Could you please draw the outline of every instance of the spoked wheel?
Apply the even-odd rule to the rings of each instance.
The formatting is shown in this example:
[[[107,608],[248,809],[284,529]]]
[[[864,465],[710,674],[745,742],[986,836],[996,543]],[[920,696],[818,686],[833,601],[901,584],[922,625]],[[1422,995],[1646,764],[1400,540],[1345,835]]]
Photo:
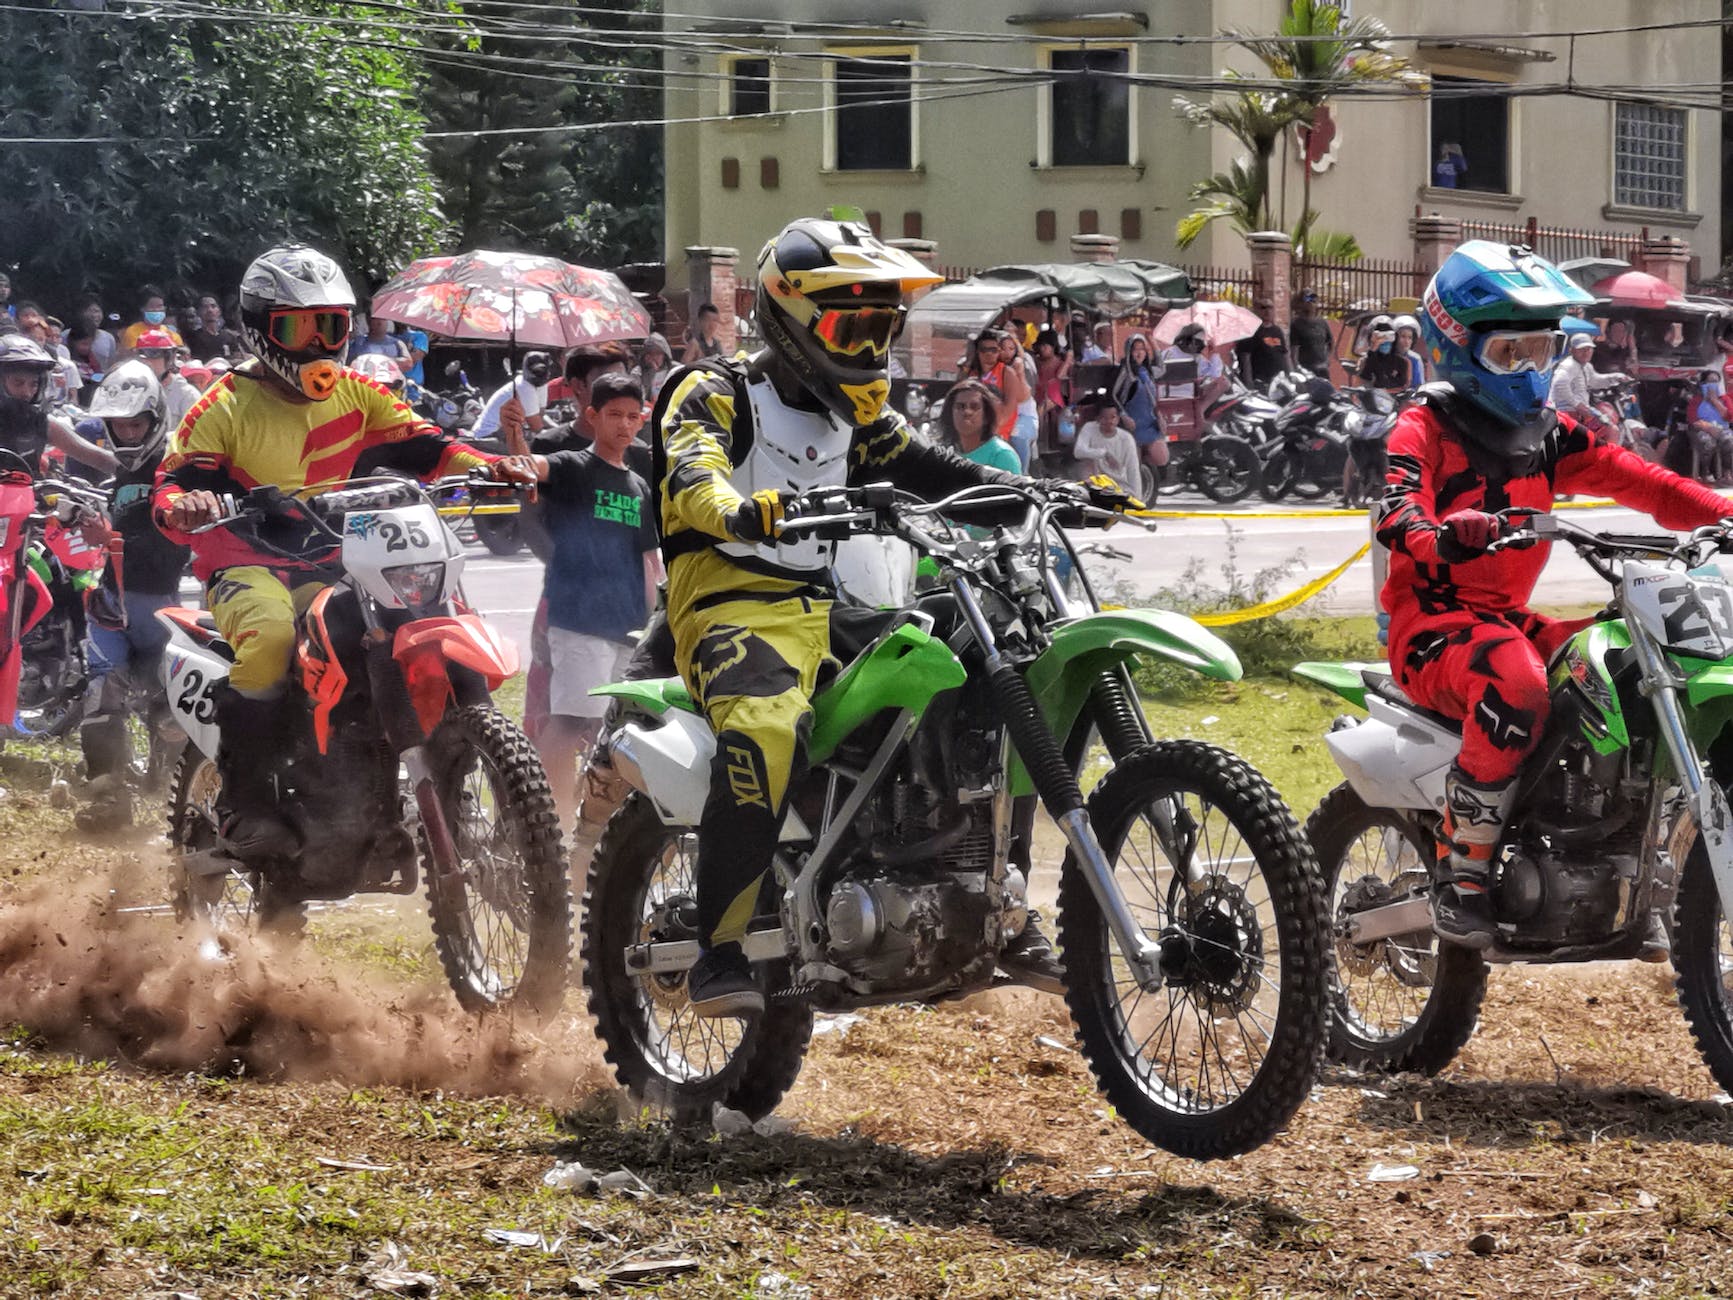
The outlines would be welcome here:
[[[1201,439],[1194,451],[1193,476],[1203,494],[1218,503],[1229,504],[1244,499],[1257,483],[1260,466],[1257,453],[1247,441],[1237,435],[1211,434]]]
[[[71,620],[54,609],[23,638],[23,656],[14,726],[17,732],[46,739],[66,735],[78,726],[87,677],[83,649]]]
[[[771,1112],[797,1077],[812,1032],[811,1011],[803,1002],[767,996],[767,1011],[753,1017],[708,1019],[695,1016],[688,1003],[685,974],[635,974],[626,969],[627,946],[650,941],[697,940],[695,863],[696,834],[664,826],[647,799],[634,792],[610,819],[591,865],[582,912],[582,960],[589,1005],[605,1055],[621,1084],[642,1101],[678,1122],[708,1119],[716,1102],[756,1119]],[[766,994],[774,993],[769,972],[762,972]]]
[[[1733,930],[1726,917],[1700,834],[1687,856],[1675,907],[1672,958],[1676,973],[1676,991],[1687,1022],[1705,1062],[1722,1090],[1733,1090]]]
[[[1298,453],[1279,451],[1261,466],[1258,483],[1258,490],[1263,499],[1272,502],[1280,501],[1293,492],[1300,477],[1300,465]]]
[[[571,899],[561,835],[546,775],[531,744],[518,728],[490,705],[467,707],[447,715],[430,740],[426,751],[457,855],[457,869],[446,877],[433,860],[424,831],[420,851],[437,951],[457,999],[466,1010],[524,1009],[541,1016],[555,1012],[563,997],[571,949]]]
[[[1435,850],[1426,832],[1410,818],[1394,810],[1371,808],[1345,783],[1328,794],[1306,826],[1330,892],[1330,919],[1336,956],[1332,987],[1331,1059],[1359,1069],[1434,1074],[1447,1066],[1474,1032],[1487,981],[1487,964],[1474,950],[1438,942],[1431,928],[1359,945],[1348,940],[1348,919],[1355,913],[1431,892],[1428,858]]]
[[[237,868],[214,874],[189,872],[177,859],[206,852],[216,847],[219,825],[217,803],[222,784],[216,763],[188,743],[184,748],[172,777],[168,831],[171,853],[171,901],[177,919],[199,921],[219,931],[243,932],[260,928],[265,914],[261,909],[261,890],[257,874]],[[305,918],[299,905],[271,912],[271,929],[297,931]]]
[[[1153,992],[1140,987],[1108,928],[1078,863],[1068,855],[1060,885],[1060,930],[1067,971],[1067,1000],[1091,1068],[1109,1101],[1140,1135],[1166,1150],[1196,1159],[1227,1157],[1253,1149],[1279,1131],[1310,1092],[1324,1048],[1328,960],[1322,887],[1309,848],[1286,805],[1255,769],[1217,746],[1168,740],[1128,755],[1097,787],[1089,802],[1089,815],[1135,918],[1162,950],[1163,985]]]

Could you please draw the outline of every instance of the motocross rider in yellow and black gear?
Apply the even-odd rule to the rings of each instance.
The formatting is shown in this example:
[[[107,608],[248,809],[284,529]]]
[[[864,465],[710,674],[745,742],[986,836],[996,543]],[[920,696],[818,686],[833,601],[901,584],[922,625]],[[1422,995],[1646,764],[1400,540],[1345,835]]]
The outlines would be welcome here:
[[[766,347],[741,363],[698,363],[669,377],[657,434],[656,475],[667,582],[667,613],[678,670],[718,738],[709,796],[702,815],[696,873],[701,955],[687,978],[690,1003],[699,1016],[736,1016],[763,1010],[762,993],[740,946],[775,846],[788,792],[804,768],[813,694],[821,666],[830,654],[834,598],[830,569],[834,544],[805,535],[779,546],[777,537],[800,492],[883,480],[928,497],[1011,477],[916,439],[904,417],[889,408],[888,352],[904,321],[903,293],[940,280],[912,257],[879,241],[862,223],[800,218],[767,243],[758,259],[756,319]],[[1052,948],[1033,921],[1001,956],[1002,965],[1053,977],[1058,969]]]

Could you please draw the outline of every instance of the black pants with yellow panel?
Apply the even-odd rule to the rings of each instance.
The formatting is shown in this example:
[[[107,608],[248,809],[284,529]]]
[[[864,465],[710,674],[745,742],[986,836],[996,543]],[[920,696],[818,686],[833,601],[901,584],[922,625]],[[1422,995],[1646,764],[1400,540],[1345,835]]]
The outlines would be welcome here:
[[[669,615],[679,671],[717,737],[717,751],[699,833],[696,898],[701,932],[706,948],[740,941],[753,914],[762,877],[771,862],[790,786],[804,773],[813,695],[821,667],[830,652],[831,602],[819,588],[748,572],[717,552],[705,551],[677,558],[669,577]]]

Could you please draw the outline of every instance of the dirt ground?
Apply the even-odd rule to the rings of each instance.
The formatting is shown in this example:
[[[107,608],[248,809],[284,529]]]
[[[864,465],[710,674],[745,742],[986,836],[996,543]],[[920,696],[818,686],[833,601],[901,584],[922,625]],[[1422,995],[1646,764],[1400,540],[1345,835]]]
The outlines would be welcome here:
[[[889,1009],[827,1024],[782,1112],[790,1131],[733,1137],[678,1132],[626,1108],[603,1073],[587,1027],[574,1012],[543,1030],[468,1021],[443,992],[417,911],[357,905],[320,914],[312,941],[291,951],[215,948],[158,916],[116,917],[111,903],[157,891],[162,851],[147,833],[102,847],[69,838],[65,811],[17,792],[0,803],[0,1062],[0,1296],[262,1296],[659,1294],[704,1297],[1700,1296],[1733,1290],[1733,1120],[1686,1034],[1664,968],[1495,972],[1479,1034],[1441,1079],[1327,1076],[1285,1135],[1249,1157],[1202,1166],[1151,1151],[1096,1095],[1058,1002],[1018,992],[939,1011]],[[637,1175],[639,1195],[577,1194],[541,1184],[559,1159]],[[1401,1181],[1371,1181],[1377,1166],[1415,1169]]]

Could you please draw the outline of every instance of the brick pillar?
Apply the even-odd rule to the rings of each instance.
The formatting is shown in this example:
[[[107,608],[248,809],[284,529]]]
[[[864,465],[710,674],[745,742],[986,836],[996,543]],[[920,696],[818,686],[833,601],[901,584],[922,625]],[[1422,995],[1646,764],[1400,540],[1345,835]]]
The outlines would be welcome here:
[[[1666,281],[1680,294],[1686,293],[1688,286],[1688,269],[1692,254],[1691,246],[1676,236],[1661,236],[1646,238],[1640,247],[1636,261],[1636,268]]]
[[[1456,219],[1433,214],[1417,215],[1410,220],[1415,262],[1429,277],[1437,272],[1444,261],[1462,240],[1461,223]]]
[[[705,302],[713,303],[720,311],[719,337],[726,353],[732,353],[738,344],[736,302],[738,249],[719,246],[689,246],[684,250],[687,258],[688,282],[686,312],[689,329],[695,320],[698,308]]]
[[[896,346],[898,351],[903,353],[903,361],[909,375],[913,377],[926,377],[935,374],[932,347],[933,340],[931,326],[917,322],[907,328]],[[936,274],[937,241],[912,237],[887,240],[888,245],[907,253]],[[904,294],[904,306],[912,306],[936,286],[922,286]]]
[[[1071,257],[1076,261],[1102,263],[1118,260],[1120,240],[1117,236],[1102,234],[1080,234],[1072,235],[1069,242]]]
[[[1292,238],[1286,233],[1279,231],[1253,232],[1245,237],[1251,261],[1254,306],[1266,302],[1271,306],[1274,320],[1285,332],[1291,321],[1293,254]]]

